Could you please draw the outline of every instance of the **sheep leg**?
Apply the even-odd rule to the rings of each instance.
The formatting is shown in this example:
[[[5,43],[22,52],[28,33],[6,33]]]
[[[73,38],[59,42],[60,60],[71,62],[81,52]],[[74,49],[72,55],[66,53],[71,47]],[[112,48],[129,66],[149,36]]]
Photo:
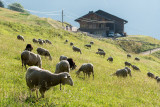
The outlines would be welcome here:
[[[44,98],[45,89],[40,88],[39,90],[41,94],[41,97]]]
[[[38,99],[38,89],[36,89],[36,94]]]

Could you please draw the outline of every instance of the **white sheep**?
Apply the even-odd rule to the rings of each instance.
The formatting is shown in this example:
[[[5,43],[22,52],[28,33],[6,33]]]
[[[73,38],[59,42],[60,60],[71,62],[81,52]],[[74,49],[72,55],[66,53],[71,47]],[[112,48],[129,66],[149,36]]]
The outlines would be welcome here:
[[[111,75],[116,75],[117,77],[121,77],[119,76],[123,77],[127,77],[127,73],[128,74],[131,76],[132,76],[131,73],[131,69],[130,69],[127,67],[123,68],[125,69],[119,69],[113,74]]]
[[[77,47],[74,46],[72,47],[73,51],[77,52],[81,52],[79,53],[82,54],[81,51],[82,50]]]
[[[19,36],[18,34],[17,39],[22,40],[24,41],[24,37],[20,35]]]
[[[61,61],[58,63],[57,63],[55,71],[55,73],[68,72],[69,74],[70,70],[70,65],[68,61],[67,60],[63,60]]]
[[[48,50],[47,50],[43,48],[37,48],[37,52],[38,54],[46,57],[47,55],[51,61],[52,59],[52,58]]]
[[[89,78],[92,72],[93,78],[94,81],[94,75],[93,64],[89,63],[85,63],[78,69],[80,70],[76,71],[77,77],[79,75],[81,71],[83,71],[84,77],[85,79],[85,73],[87,77],[87,74]]]
[[[60,84],[60,91],[61,89],[61,84],[63,85],[67,84],[73,86],[73,82],[71,76],[70,77],[69,73],[65,72],[57,74],[53,74],[53,73],[47,70],[41,69],[39,67],[33,66],[29,68],[26,73],[26,81],[28,88],[29,86],[30,92],[30,98],[33,90],[34,92],[36,89],[37,99],[38,97],[38,88],[41,94],[41,97],[44,98],[45,91],[49,90],[52,86],[56,86],[56,85]]]
[[[61,55],[59,59],[60,61],[65,60],[69,59],[68,58],[67,56]]]
[[[29,51],[26,50],[22,52],[21,54],[22,68],[23,71],[23,64],[27,70],[27,68],[26,65],[31,66],[36,65],[34,66],[39,66],[41,69],[42,63],[40,55],[33,53]]]

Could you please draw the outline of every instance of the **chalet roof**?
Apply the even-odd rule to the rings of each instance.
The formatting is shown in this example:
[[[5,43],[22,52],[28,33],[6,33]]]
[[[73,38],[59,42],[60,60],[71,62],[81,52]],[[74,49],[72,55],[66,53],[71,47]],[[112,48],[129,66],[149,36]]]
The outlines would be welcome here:
[[[108,20],[113,21],[118,21],[116,20],[122,21],[126,23],[129,22],[123,19],[113,15],[109,13],[105,12],[101,10],[99,10],[95,12],[91,11],[87,14],[75,20],[76,21],[83,20],[81,19],[89,14],[95,14]]]

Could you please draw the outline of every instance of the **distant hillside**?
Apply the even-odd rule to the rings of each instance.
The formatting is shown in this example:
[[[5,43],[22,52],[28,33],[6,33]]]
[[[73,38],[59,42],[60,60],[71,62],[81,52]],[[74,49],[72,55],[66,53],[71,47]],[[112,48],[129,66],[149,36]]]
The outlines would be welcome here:
[[[60,107],[64,106],[65,107],[105,107],[117,107],[121,106],[128,107],[138,107],[142,106],[149,107],[153,107],[160,106],[160,87],[157,83],[155,79],[147,77],[147,72],[151,72],[155,74],[160,76],[160,62],[158,58],[151,55],[142,55],[131,53],[132,57],[131,58],[127,58],[128,51],[124,51],[124,47],[132,47],[127,44],[129,46],[124,46],[124,44],[118,44],[118,40],[93,38],[82,34],[83,33],[74,33],[66,31],[60,28],[60,23],[56,21],[54,22],[52,19],[42,18],[32,15],[28,15],[0,8],[0,76],[0,106],[7,107],[9,106],[14,107],[28,106],[35,107],[43,106],[50,107],[56,106]],[[33,98],[30,98],[28,88],[26,84],[25,77],[26,72],[23,67],[23,72],[22,69],[21,58],[21,54],[29,42],[33,45],[33,52],[37,54],[36,49],[39,47],[43,47],[49,51],[51,55],[53,60],[51,61],[43,56],[42,57],[42,68],[50,71],[54,73],[55,71],[56,65],[59,61],[59,56],[64,55],[73,58],[77,66],[76,70],[71,70],[70,74],[74,82],[74,86],[62,85],[62,90],[59,90],[59,85],[55,86],[48,90],[45,94],[45,98],[36,99],[36,93],[32,93]],[[111,76],[117,69],[121,69],[125,67],[124,64],[125,60],[137,66],[141,69],[141,72],[135,71],[131,68],[132,77],[120,78],[115,76]],[[94,66],[94,81],[92,77],[83,79],[84,75],[81,72],[78,78],[75,73],[80,67],[83,63],[92,63]],[[49,39],[53,45],[46,44],[42,45],[31,42],[33,38],[39,38],[44,40]],[[70,45],[70,41],[74,43],[74,46],[80,47],[82,54],[73,51]],[[151,40],[144,36],[145,40],[140,40],[143,42],[147,42],[153,44],[159,44],[158,40],[151,39]],[[105,57],[96,54],[98,48],[102,48],[106,53]],[[91,40],[94,42],[90,50],[83,46],[89,44]],[[24,42],[17,39],[17,35],[23,35],[25,40]],[[111,56],[114,58],[113,62],[108,62],[107,58]],[[135,61],[134,58],[139,57],[141,61]],[[66,39],[69,41],[68,43],[64,43]],[[137,36],[137,40],[142,37]],[[120,39],[127,39],[125,38],[117,38]],[[129,39],[132,37],[126,37]]]

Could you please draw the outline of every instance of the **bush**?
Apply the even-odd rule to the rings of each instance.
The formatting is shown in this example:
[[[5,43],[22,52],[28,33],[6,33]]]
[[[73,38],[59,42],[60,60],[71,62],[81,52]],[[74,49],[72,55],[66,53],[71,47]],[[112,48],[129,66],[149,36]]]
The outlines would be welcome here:
[[[15,11],[27,13],[28,13],[30,12],[26,11],[22,5],[18,3],[15,3],[8,5],[8,9]]]

